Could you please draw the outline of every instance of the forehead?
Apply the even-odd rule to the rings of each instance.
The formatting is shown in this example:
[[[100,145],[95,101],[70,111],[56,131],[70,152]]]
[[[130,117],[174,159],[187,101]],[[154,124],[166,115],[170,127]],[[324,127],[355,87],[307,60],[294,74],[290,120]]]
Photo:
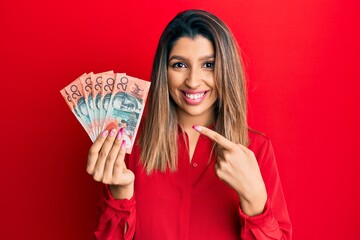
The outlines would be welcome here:
[[[210,41],[206,38],[200,35],[199,35],[194,38],[186,37],[182,37],[177,40],[174,44],[169,57],[174,56],[172,55],[177,55],[189,58],[204,57],[202,56],[214,55],[214,48],[212,42]]]

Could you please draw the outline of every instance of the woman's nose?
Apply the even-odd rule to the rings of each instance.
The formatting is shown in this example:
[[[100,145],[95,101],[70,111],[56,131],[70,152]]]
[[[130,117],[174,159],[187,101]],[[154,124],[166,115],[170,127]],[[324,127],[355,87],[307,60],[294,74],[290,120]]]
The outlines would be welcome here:
[[[191,88],[195,89],[201,85],[201,73],[196,69],[191,69],[189,72],[185,81],[185,84],[190,88]]]

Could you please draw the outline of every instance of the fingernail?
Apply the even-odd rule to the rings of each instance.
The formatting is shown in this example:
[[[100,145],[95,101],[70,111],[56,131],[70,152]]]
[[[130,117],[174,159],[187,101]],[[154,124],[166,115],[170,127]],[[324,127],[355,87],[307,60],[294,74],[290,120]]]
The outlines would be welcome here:
[[[118,140],[122,138],[123,133],[123,129],[122,127],[118,133],[117,138]]]
[[[200,132],[202,131],[202,127],[197,125],[193,125],[192,128],[197,131]]]
[[[106,137],[108,134],[108,130],[104,130],[102,133],[102,137]]]
[[[110,134],[109,134],[111,137],[115,135],[116,131],[116,129],[112,129],[110,132]]]
[[[121,149],[125,149],[126,143],[126,142],[127,141],[123,140],[121,145]]]

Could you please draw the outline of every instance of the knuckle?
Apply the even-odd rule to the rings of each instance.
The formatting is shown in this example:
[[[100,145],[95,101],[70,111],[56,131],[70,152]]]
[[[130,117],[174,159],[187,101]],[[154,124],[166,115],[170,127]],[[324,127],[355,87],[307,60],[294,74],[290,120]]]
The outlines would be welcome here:
[[[108,155],[105,160],[105,162],[107,165],[110,161],[111,163],[112,157],[109,155]]]
[[[215,171],[217,176],[221,179],[222,179],[222,170],[220,169],[216,169]]]
[[[99,153],[98,152],[94,147],[91,147],[89,151],[88,156],[90,158],[95,156]]]
[[[120,149],[119,153],[118,154],[118,159],[122,160],[123,162],[125,155],[126,149],[124,148],[125,149]]]
[[[100,177],[99,175],[95,173],[93,176],[93,178],[95,181],[100,182],[102,178],[101,179],[101,175]]]
[[[106,158],[108,154],[106,154],[108,153],[104,151],[100,151],[99,154],[99,158]]]
[[[111,179],[108,177],[104,176],[102,179],[102,183],[107,184],[111,184]]]
[[[223,169],[225,166],[225,161],[221,161],[218,163],[219,169]]]
[[[103,172],[100,166],[98,164],[94,169],[94,174],[101,175],[102,175],[102,171]]]
[[[109,137],[106,138],[105,142],[106,144],[110,144],[114,141],[114,137],[109,136]]]
[[[214,134],[213,136],[212,134],[212,139],[216,142],[220,141],[220,135],[218,134]]]
[[[115,158],[116,160],[116,153],[111,153],[113,154],[108,154],[108,156],[106,158],[106,162],[112,162]]]
[[[229,144],[230,146],[229,148],[230,152],[236,152],[239,148],[237,144],[232,142]]]
[[[226,151],[225,151],[223,155],[225,157],[223,158],[227,160],[230,159],[231,153],[232,152]]]
[[[120,169],[122,167],[122,163],[118,161],[116,163],[115,161],[114,168],[116,169]]]
[[[99,182],[101,181],[103,177],[103,173],[102,169],[99,168],[101,167],[95,167],[93,174],[93,176],[94,180]]]
[[[122,141],[121,137],[120,139],[118,138],[117,137],[113,144],[115,146],[120,146]]]
[[[94,173],[94,169],[88,166],[86,169],[86,171],[89,175],[93,175]]]
[[[225,172],[228,172],[230,167],[230,164],[226,161],[221,161],[219,165],[220,165],[220,169]]]

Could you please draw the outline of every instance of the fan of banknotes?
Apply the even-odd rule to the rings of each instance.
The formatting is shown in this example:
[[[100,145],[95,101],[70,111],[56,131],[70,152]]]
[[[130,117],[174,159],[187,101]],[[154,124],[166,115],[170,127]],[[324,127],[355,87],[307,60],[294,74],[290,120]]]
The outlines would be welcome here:
[[[137,132],[145,105],[150,86],[150,82],[126,75],[125,73],[115,73],[111,71],[99,73],[86,73],[82,75],[60,91],[66,102],[77,119],[86,131],[93,143],[99,135],[103,132],[105,128],[111,124],[115,124],[119,128],[123,128],[125,134],[123,135],[126,142],[126,152],[131,153],[132,148]]]

